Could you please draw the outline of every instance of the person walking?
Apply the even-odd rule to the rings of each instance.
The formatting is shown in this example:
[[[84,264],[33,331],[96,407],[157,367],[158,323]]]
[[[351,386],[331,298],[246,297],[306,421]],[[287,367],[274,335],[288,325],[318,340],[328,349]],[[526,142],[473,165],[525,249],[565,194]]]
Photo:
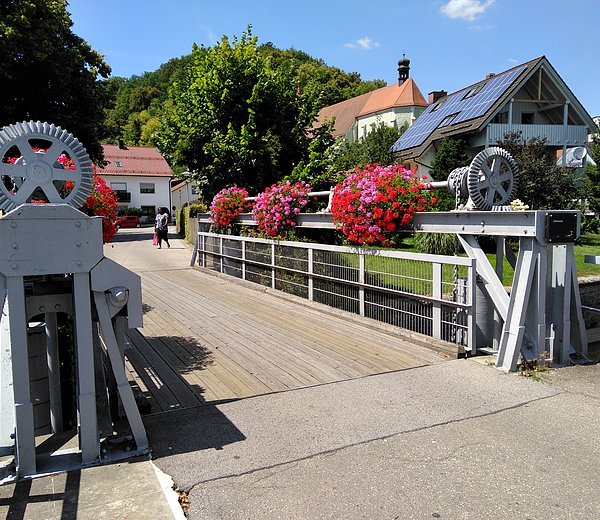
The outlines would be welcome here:
[[[157,235],[158,241],[158,248],[162,248],[162,241],[164,240],[168,248],[170,248],[170,244],[168,240],[168,231],[169,215],[166,208],[161,207],[158,211],[155,222],[155,230]]]

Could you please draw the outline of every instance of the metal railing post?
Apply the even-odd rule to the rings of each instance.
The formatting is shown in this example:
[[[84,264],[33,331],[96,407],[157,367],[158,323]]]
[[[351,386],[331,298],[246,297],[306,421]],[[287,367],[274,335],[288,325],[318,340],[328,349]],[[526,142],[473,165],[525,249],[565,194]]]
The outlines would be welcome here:
[[[313,248],[308,248],[307,252],[308,258],[308,264],[307,268],[308,272],[308,300],[313,302],[314,296],[314,283],[313,272],[314,268],[313,264],[314,260],[314,252]]]
[[[223,252],[223,237],[219,237],[219,250],[220,268],[220,272],[222,275],[224,271]]]
[[[272,289],[276,289],[276,284],[275,253],[275,243],[271,243],[271,285]]]
[[[359,252],[359,288],[359,312],[360,316],[365,316],[365,291],[364,287],[365,281],[365,258],[363,253]]]
[[[441,339],[442,335],[442,307],[441,302],[443,294],[442,287],[442,264],[436,262],[432,264],[432,280],[433,286],[432,295],[434,299],[432,311],[432,334],[434,338]]]
[[[246,241],[242,239],[241,244],[242,265],[242,279],[246,281]]]
[[[472,263],[468,268],[468,300],[467,302],[470,306],[467,318],[467,346],[473,356],[476,354],[476,336],[477,332],[476,319],[476,296],[477,284],[476,261],[474,258]]]

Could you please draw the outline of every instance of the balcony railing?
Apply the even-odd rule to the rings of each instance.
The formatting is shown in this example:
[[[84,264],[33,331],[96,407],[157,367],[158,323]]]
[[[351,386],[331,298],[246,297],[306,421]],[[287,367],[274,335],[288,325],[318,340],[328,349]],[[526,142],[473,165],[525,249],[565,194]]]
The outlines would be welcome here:
[[[123,190],[115,190],[115,191],[117,198],[117,202],[131,202],[131,193]]]
[[[547,139],[547,144],[551,146],[582,146],[586,144],[587,140],[587,130],[586,126],[580,125],[546,125],[524,124],[489,124],[487,127],[487,134],[488,144],[493,144],[503,140],[506,133],[511,132],[522,132],[522,138],[526,141],[539,137]]]

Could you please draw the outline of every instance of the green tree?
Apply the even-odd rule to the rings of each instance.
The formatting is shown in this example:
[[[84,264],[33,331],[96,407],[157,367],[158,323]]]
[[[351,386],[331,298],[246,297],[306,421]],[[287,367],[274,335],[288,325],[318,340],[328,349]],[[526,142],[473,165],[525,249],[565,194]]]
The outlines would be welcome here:
[[[498,146],[504,148],[513,156],[520,170],[517,182],[516,197],[529,205],[531,209],[539,210],[544,209],[574,209],[579,207],[580,201],[584,196],[582,183],[573,175],[573,169],[556,166],[556,158],[555,149],[548,147],[546,138],[533,138],[525,143],[521,132],[510,132],[505,135],[503,140],[498,142]]]
[[[339,181],[339,174],[336,164],[337,151],[340,145],[338,141],[332,136],[332,132],[334,124],[333,121],[329,121],[314,131],[308,149],[308,155],[306,159],[301,161],[296,166],[290,175],[286,176],[284,180],[288,180],[291,182],[304,181],[310,184],[314,191],[319,191],[328,189]]]
[[[222,188],[234,184],[246,187],[249,192],[259,192],[291,171],[307,152],[307,128],[311,125],[314,108],[298,90],[292,68],[283,66],[274,69],[269,58],[259,51],[256,37],[249,31],[230,41],[226,36],[213,48],[205,49],[194,46],[192,56],[193,63],[186,71],[184,77],[171,88],[169,96],[173,108],[165,112],[163,123],[157,137],[159,148],[172,163],[189,169],[192,179],[200,183],[207,197],[211,197]]]
[[[86,148],[92,159],[97,161],[103,157],[99,139],[104,116],[105,90],[100,87],[97,81],[98,76],[106,78],[110,73],[110,69],[101,56],[71,30],[72,22],[68,12],[66,0],[8,0],[0,3],[0,126],[31,119],[51,122],[61,126],[74,134]]]
[[[596,136],[593,141],[592,145],[591,156],[596,164],[595,166],[588,164],[585,170],[585,195],[589,205],[589,209],[597,215],[600,215],[600,137]]]
[[[338,170],[349,170],[359,166],[376,163],[382,165],[389,165],[395,163],[394,158],[390,153],[390,149],[406,129],[406,125],[398,129],[391,127],[380,121],[371,130],[367,135],[352,143],[344,141],[340,144],[335,161],[335,165]]]
[[[465,151],[465,142],[459,138],[444,138],[439,143],[438,148],[433,159],[429,173],[434,181],[442,181],[447,179],[450,172],[457,168],[466,166],[471,163],[471,159]]]

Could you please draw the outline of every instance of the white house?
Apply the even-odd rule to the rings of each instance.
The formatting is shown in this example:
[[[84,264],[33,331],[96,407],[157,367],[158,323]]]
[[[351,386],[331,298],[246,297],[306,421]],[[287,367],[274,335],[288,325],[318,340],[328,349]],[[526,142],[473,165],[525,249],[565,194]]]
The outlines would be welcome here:
[[[325,121],[334,120],[333,137],[343,136],[351,143],[365,136],[376,126],[382,123],[398,129],[404,126],[411,126],[418,116],[427,108],[428,104],[413,79],[409,77],[409,60],[404,56],[398,63],[398,81],[390,85],[321,109],[317,117],[316,127],[320,127]]]
[[[181,208],[189,204],[198,200],[199,192],[195,184],[190,181],[181,180],[171,187],[171,214],[176,215]]]
[[[107,144],[103,145],[104,157],[108,164],[102,168],[98,168],[97,172],[117,194],[119,208],[139,208],[143,214],[153,219],[159,207],[171,208],[171,197],[170,182],[173,175],[171,168],[155,147],[115,145]]]

